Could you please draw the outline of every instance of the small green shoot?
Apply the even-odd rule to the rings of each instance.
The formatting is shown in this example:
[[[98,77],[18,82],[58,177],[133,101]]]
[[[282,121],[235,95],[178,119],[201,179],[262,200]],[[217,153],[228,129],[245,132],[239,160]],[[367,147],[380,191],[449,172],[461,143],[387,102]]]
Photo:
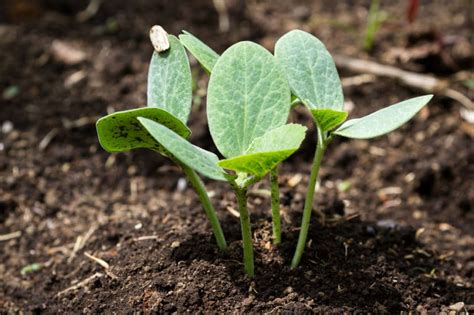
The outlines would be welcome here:
[[[315,188],[319,170],[326,148],[335,136],[359,139],[367,139],[383,135],[399,127],[410,119],[424,106],[428,103],[433,95],[427,95],[410,99],[388,107],[361,118],[348,120],[344,123],[348,115],[343,109],[343,101],[342,86],[333,59],[325,47],[316,37],[302,31],[296,30],[286,34],[276,42],[275,55],[285,70],[293,94],[300,99],[312,114],[317,130],[317,143],[306,196],[301,227],[297,247],[291,265],[295,269],[299,264],[305,248],[312,210]]]
[[[211,73],[215,64],[220,56],[208,46],[188,32],[182,31],[185,33],[179,36],[183,44],[201,64],[208,73]],[[266,153],[258,154],[257,149],[254,144],[253,148],[248,149],[245,156],[234,157],[220,162],[220,165],[228,169],[236,171],[252,173],[248,168],[258,169],[260,164],[264,158],[265,163],[271,163],[276,166],[279,162],[278,157],[273,163],[270,159],[263,157]],[[274,244],[277,245],[281,243],[281,223],[279,207],[279,197],[278,176],[277,167],[274,167],[270,174],[272,209],[273,233]],[[290,146],[280,152],[279,155],[284,156],[293,153],[295,149],[290,142]],[[301,102],[293,96],[292,96],[292,107]],[[267,167],[263,168],[263,173],[267,172]],[[298,133],[298,128],[290,127],[295,129],[293,130]],[[240,78],[231,78],[239,82]],[[224,70],[223,77],[227,76]],[[241,111],[238,108],[232,110]],[[241,128],[246,128],[243,124]],[[281,117],[285,116],[282,112]],[[264,143],[267,139],[263,138]],[[258,175],[262,176],[261,171]],[[258,95],[258,91],[254,92]],[[244,146],[248,145],[244,142]],[[218,116],[216,119],[220,119]],[[253,123],[251,120],[249,123]]]
[[[238,177],[230,183],[236,194],[238,201],[244,247],[244,264],[246,272],[252,278],[254,274],[252,237],[246,195],[249,186],[257,181],[297,150],[304,138],[306,128],[295,124],[285,125],[290,109],[291,95],[289,86],[282,69],[271,54],[262,47],[252,42],[240,42],[227,49],[217,62],[212,71],[208,91],[208,119],[211,135],[218,149],[226,159],[221,161],[219,165],[224,168],[235,171]]]
[[[363,44],[364,51],[371,51],[374,45],[375,37],[376,34],[382,25],[387,19],[388,17],[386,12],[379,9],[380,5],[380,0],[372,0],[370,5],[367,23]]]
[[[148,107],[113,113],[98,120],[97,125],[97,130],[100,143],[107,152],[123,152],[138,148],[145,148],[150,149],[169,157],[181,167],[197,193],[213,229],[218,247],[223,251],[228,247],[222,229],[208,195],[201,180],[193,169],[197,169],[200,173],[211,178],[224,180],[222,173],[212,171],[212,166],[206,168],[207,163],[212,163],[213,156],[209,155],[203,158],[204,163],[197,165],[194,160],[192,169],[189,164],[183,163],[181,158],[183,153],[179,151],[171,153],[167,150],[170,141],[189,143],[185,140],[191,133],[186,124],[191,109],[192,97],[192,81],[189,63],[184,47],[175,36],[168,35],[169,49],[159,53],[155,51],[151,60],[148,77]],[[163,134],[163,139],[157,140],[154,134],[145,129],[144,125]],[[187,149],[180,145],[180,149]]]
[[[23,267],[20,271],[20,274],[23,276],[34,273],[41,270],[43,266],[42,264],[38,263],[33,263]]]
[[[338,191],[343,193],[349,191],[352,186],[352,184],[349,180],[345,180],[339,183],[338,183],[337,187]]]

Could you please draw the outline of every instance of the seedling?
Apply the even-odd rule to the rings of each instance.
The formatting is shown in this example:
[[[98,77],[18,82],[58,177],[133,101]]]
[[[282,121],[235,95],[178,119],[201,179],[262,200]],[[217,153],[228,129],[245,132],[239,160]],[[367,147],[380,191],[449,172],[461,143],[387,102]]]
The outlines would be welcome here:
[[[258,181],[270,171],[274,173],[278,165],[297,150],[305,136],[306,128],[297,124],[286,124],[290,107],[290,88],[281,67],[273,55],[257,44],[249,42],[241,42],[232,46],[220,57],[198,39],[188,33],[180,37],[191,52],[199,56],[198,60],[211,74],[208,91],[208,118],[211,135],[219,151],[226,159],[221,160],[213,153],[198,147],[186,140],[190,132],[184,124],[189,113],[191,80],[188,63],[180,42],[174,37],[169,35],[170,49],[164,53],[154,53],[150,67],[148,98],[149,107],[111,114],[99,120],[97,124],[98,133],[102,146],[110,152],[124,151],[136,148],[148,148],[167,156],[180,165],[197,191],[210,220],[213,225],[216,238],[222,240],[220,248],[225,248],[225,242],[213,210],[203,186],[195,171],[214,180],[227,181],[235,192],[239,208],[244,252],[244,263],[245,271],[250,277],[254,276],[253,248],[250,220],[247,205],[247,191],[250,186]]]
[[[366,51],[372,50],[374,43],[376,34],[382,25],[387,19],[387,13],[379,9],[380,5],[380,0],[372,0],[370,5],[367,23],[364,39],[363,46]]]
[[[248,70],[248,76],[255,78],[251,84],[259,82],[265,89],[261,90],[256,86],[247,86],[242,89],[246,91],[236,103],[240,106],[232,106],[233,96],[222,95],[220,90],[227,90],[229,94],[237,91],[230,89],[234,82],[242,82],[243,73],[238,74],[240,65],[228,57],[223,67],[231,68],[236,73],[232,76],[226,74],[228,69],[221,70],[209,83],[209,92],[211,96],[209,103],[211,108],[208,112],[209,124],[213,138],[216,144],[231,140],[240,146],[245,146],[261,132],[269,122],[277,117],[278,121],[266,127],[280,126],[282,121],[287,119],[289,108],[285,100],[286,96],[279,98],[279,103],[271,104],[259,104],[263,108],[254,109],[253,103],[258,104],[259,98],[265,98],[267,93],[274,93],[275,87],[266,87],[271,81],[277,79],[282,82],[282,76],[278,66],[273,64],[273,59],[260,48],[258,52],[247,58],[268,58],[271,62],[267,65],[262,65],[268,69],[275,68],[277,73],[261,82],[258,81],[260,77],[254,74],[252,70]],[[199,62],[207,72],[211,73],[219,58],[217,53],[196,37],[188,32],[184,31],[179,37],[182,43]],[[278,164],[270,170],[271,196],[273,235],[274,245],[279,245],[281,241],[281,224],[279,202],[278,169]],[[230,128],[239,127],[228,134],[220,128],[221,116],[225,116],[232,123],[242,113],[247,120]],[[235,150],[231,151],[226,144],[221,144],[217,146],[225,157],[232,157],[236,154]],[[258,47],[251,43],[247,43],[239,48],[235,58],[244,53],[244,49]],[[249,139],[244,132],[249,127],[255,128],[255,133]],[[288,85],[279,83],[280,92],[288,94]],[[249,67],[261,67],[260,62],[244,64]],[[245,110],[247,102],[250,106],[250,111]],[[291,146],[302,141],[302,140],[287,144]],[[245,150],[241,147],[238,152],[242,154]],[[228,162],[222,162],[224,167],[229,166]],[[240,171],[250,174],[245,168]],[[303,135],[300,128],[299,136]],[[229,167],[235,171],[240,170]],[[297,126],[292,128],[297,131]],[[237,134],[245,139],[240,139]],[[262,113],[265,117],[259,117]],[[221,101],[224,105],[220,106]],[[212,111],[214,107],[218,108]],[[221,81],[226,83],[219,83]]]
[[[250,220],[247,204],[247,192],[249,187],[275,168],[298,149],[305,135],[306,128],[297,124],[286,124],[290,107],[290,90],[287,79],[273,55],[257,44],[250,42],[240,42],[230,47],[216,60],[207,63],[201,54],[196,54],[199,61],[207,66],[208,71],[212,71],[209,83],[207,101],[208,121],[211,135],[216,146],[225,159],[219,161],[216,155],[193,145],[171,130],[149,119],[139,118],[141,123],[149,133],[174,156],[183,163],[204,175],[217,180],[227,181],[235,192],[239,209],[242,233],[245,271],[250,277],[254,277],[253,247]],[[187,37],[192,39],[194,43],[198,43],[194,37]]]
[[[169,49],[161,52],[154,52],[149,67],[147,96],[148,100],[148,107],[117,112],[101,118],[97,123],[97,130],[100,143],[107,152],[123,152],[138,148],[145,148],[150,149],[168,157],[181,167],[199,197],[213,230],[218,247],[224,251],[227,247],[226,241],[215,211],[210,201],[209,197],[201,180],[194,170],[180,160],[178,155],[171,154],[165,146],[155,140],[140,124],[137,118],[146,119],[165,128],[165,132],[171,132],[184,141],[191,133],[186,124],[191,109],[192,95],[192,82],[189,62],[185,51],[181,43],[175,36],[168,35]],[[221,178],[221,174],[207,174],[210,178],[217,177]]]
[[[250,278],[254,276],[252,235],[247,202],[247,190],[270,172],[274,242],[280,244],[281,234],[278,193],[278,166],[298,149],[305,136],[306,128],[298,124],[286,124],[290,109],[300,103],[304,104],[312,114],[317,130],[317,144],[306,197],[301,228],[296,251],[291,264],[293,268],[298,266],[306,243],[318,173],[327,145],[337,136],[360,139],[372,138],[390,132],[409,120],[431,99],[430,95],[414,98],[391,106],[361,118],[345,121],[348,113],[343,110],[342,86],[332,57],[321,42],[310,34],[296,30],[286,34],[277,43],[274,56],[258,44],[250,42],[240,42],[230,47],[220,56],[196,37],[186,32],[178,38],[168,34],[169,50],[154,53],[150,65],[148,84],[148,107],[115,113],[100,119],[96,124],[101,144],[108,152],[122,152],[137,148],[148,148],[168,157],[181,167],[198,194],[212,226],[219,248],[226,249],[226,243],[218,220],[202,182],[197,173],[215,180],[228,182],[235,193],[239,210],[243,245],[244,267]],[[191,108],[192,86],[189,64],[183,45],[192,53],[210,75],[207,99],[207,114],[210,133],[217,148],[224,158],[220,160],[217,155],[194,145],[187,140],[190,131],[185,125]]]
[[[343,108],[343,95],[341,82],[333,60],[323,43],[310,34],[299,30],[295,30],[286,34],[276,42],[275,56],[285,70],[292,92],[311,113],[317,130],[317,143],[306,196],[301,227],[297,247],[291,264],[291,268],[296,268],[300,262],[306,243],[313,203],[315,188],[319,170],[326,148],[335,136],[359,139],[369,139],[388,133],[396,129],[409,120],[424,106],[428,103],[433,95],[427,95],[410,99],[385,108],[363,117],[346,121],[348,114]]]

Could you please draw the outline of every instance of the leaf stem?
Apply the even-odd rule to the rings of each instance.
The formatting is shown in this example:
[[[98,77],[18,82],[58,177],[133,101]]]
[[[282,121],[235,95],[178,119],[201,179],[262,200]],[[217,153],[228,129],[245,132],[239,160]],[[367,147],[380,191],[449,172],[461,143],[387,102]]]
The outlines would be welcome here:
[[[250,218],[247,205],[247,187],[239,187],[235,182],[231,181],[230,183],[236,194],[240,216],[242,238],[243,242],[243,254],[244,268],[246,273],[250,278],[254,278],[254,258],[252,236]]]
[[[305,248],[306,242],[311,216],[316,183],[318,176],[320,165],[327,145],[325,136],[318,127],[318,138],[317,145],[313,162],[309,181],[307,191],[304,208],[302,222],[297,245],[292,261],[291,266],[292,269],[296,268],[299,264]]]
[[[198,196],[206,214],[211,224],[215,237],[218,247],[224,252],[227,248],[227,244],[218,218],[215,210],[210,201],[209,196],[202,181],[195,171],[187,166],[182,164],[180,164],[182,168],[188,179],[198,195]]]
[[[276,246],[281,244],[281,220],[280,216],[279,197],[278,171],[278,165],[270,171],[271,196],[272,217],[273,235],[273,242]]]

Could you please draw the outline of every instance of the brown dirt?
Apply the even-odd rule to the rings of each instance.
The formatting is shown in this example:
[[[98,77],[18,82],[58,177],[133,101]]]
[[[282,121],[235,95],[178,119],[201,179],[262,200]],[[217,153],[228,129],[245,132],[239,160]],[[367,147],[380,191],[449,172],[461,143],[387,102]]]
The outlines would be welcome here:
[[[70,7],[54,0],[28,7],[26,0],[0,15],[7,23],[0,26],[0,92],[13,85],[19,88],[18,96],[2,96],[0,118],[0,235],[20,231],[22,236],[0,243],[0,313],[128,313],[139,311],[146,313],[214,313],[247,312],[296,313],[358,311],[393,314],[405,310],[428,310],[435,313],[461,301],[474,312],[473,282],[474,262],[474,151],[472,126],[459,117],[459,103],[437,96],[427,109],[400,130],[373,141],[335,140],[327,153],[315,206],[325,216],[315,215],[309,237],[310,243],[299,268],[291,271],[288,266],[296,241],[314,140],[308,138],[302,149],[283,166],[281,181],[284,224],[283,245],[279,248],[272,247],[268,197],[257,192],[268,187],[265,181],[252,188],[250,199],[256,257],[256,278],[250,282],[243,273],[239,222],[226,209],[236,203],[227,185],[207,181],[230,245],[228,253],[218,253],[209,225],[191,188],[177,189],[183,174],[166,160],[145,150],[110,156],[99,147],[93,122],[108,111],[143,106],[145,100],[147,63],[152,50],[146,35],[150,25],[161,24],[174,34],[183,28],[193,32],[220,51],[236,40],[252,39],[271,49],[276,38],[289,29],[297,27],[312,31],[325,41],[332,52],[370,57],[359,49],[368,2],[300,1],[248,1],[247,11],[239,0],[230,2],[231,34],[217,33],[217,18],[211,1],[190,1],[177,7],[176,2],[139,0],[119,9],[109,1],[86,23],[76,23],[75,14],[85,5],[83,0]],[[447,77],[472,65],[472,57],[463,53],[470,36],[465,1],[436,1],[422,4],[417,22],[408,27],[404,21],[405,8],[394,5],[384,7],[392,16],[379,33],[371,58],[419,71],[433,72]],[[370,84],[345,89],[346,99],[354,103],[353,117],[364,115],[384,105],[420,94],[386,78]],[[195,65],[196,97],[190,124],[194,143],[214,150],[205,127],[205,101],[206,75]],[[437,40],[440,36],[457,39],[444,46],[441,53],[432,52],[403,64],[387,53],[394,47],[406,49]],[[51,43],[59,39],[84,52],[86,59],[70,66],[53,56]],[[298,109],[290,118],[311,125],[306,113]],[[22,276],[21,269],[36,262],[42,269]],[[101,258],[111,266],[108,272],[84,253]],[[73,74],[85,77],[74,85],[65,84]],[[78,238],[87,238],[84,247],[73,254]],[[70,291],[63,291],[95,275],[91,281]]]

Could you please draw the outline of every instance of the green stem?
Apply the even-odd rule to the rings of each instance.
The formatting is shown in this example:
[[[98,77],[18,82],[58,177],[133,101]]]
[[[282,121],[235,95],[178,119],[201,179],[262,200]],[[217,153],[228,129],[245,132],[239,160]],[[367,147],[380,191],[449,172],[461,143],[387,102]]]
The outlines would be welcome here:
[[[254,278],[254,258],[251,227],[250,218],[247,206],[247,189],[238,187],[237,185],[233,185],[236,195],[239,209],[241,226],[242,237],[243,243],[243,253],[244,267],[245,271],[250,278]]]
[[[280,216],[279,197],[278,171],[278,167],[277,166],[270,171],[271,196],[272,217],[273,233],[273,241],[275,245],[281,244],[281,220]]]
[[[311,216],[316,183],[321,162],[325,151],[326,145],[325,140],[325,136],[318,129],[318,141],[312,166],[308,187],[305,202],[303,214],[302,222],[297,245],[292,261],[291,266],[292,269],[297,267],[299,264],[305,248],[306,242]]]
[[[202,205],[209,220],[211,224],[216,240],[217,244],[220,249],[224,251],[227,249],[227,245],[220,223],[215,210],[210,201],[208,194],[202,181],[195,171],[185,165],[181,165],[182,168],[188,179],[198,195]]]
[[[366,51],[370,51],[372,49],[374,42],[375,35],[380,25],[379,24],[379,0],[372,0],[370,5],[369,12],[364,40],[364,48]]]

